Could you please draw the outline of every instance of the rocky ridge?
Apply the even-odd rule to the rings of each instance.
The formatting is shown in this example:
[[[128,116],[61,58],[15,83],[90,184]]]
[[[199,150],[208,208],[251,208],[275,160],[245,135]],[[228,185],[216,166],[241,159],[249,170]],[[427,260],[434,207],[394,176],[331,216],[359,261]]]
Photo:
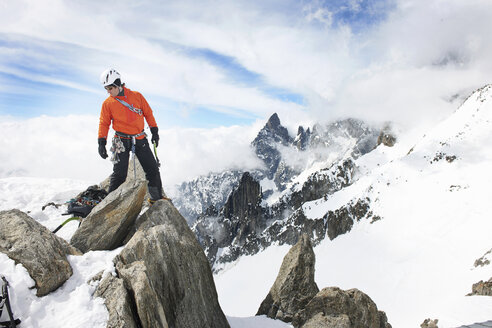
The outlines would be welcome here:
[[[254,254],[274,243],[294,245],[302,233],[307,233],[317,245],[328,233],[331,239],[350,230],[354,222],[364,218],[372,218],[369,198],[357,199],[336,211],[328,212],[325,216],[314,219],[306,217],[302,204],[326,197],[350,185],[356,180],[357,170],[355,159],[373,149],[377,145],[378,133],[360,121],[350,119],[334,123],[327,126],[315,125],[312,130],[299,127],[297,136],[293,139],[289,136],[286,128],[281,125],[278,116],[274,113],[252,143],[256,153],[265,163],[266,171],[244,172],[236,185],[227,179],[227,185],[232,188],[226,200],[210,206],[199,215],[192,226],[214,270],[220,270],[220,265],[235,260],[242,255]],[[324,163],[325,168],[313,170],[302,179],[299,174],[309,172],[288,164],[289,160],[283,157],[282,152],[288,146],[301,156],[305,152],[307,156],[315,157],[314,163]],[[272,190],[261,188],[269,178],[275,182],[276,189]],[[256,190],[252,193],[245,193],[240,190]],[[339,223],[344,223],[340,228]]]
[[[72,268],[65,255],[83,255],[74,245],[86,252],[97,249],[111,250],[124,246],[114,260],[114,272],[103,271],[87,282],[96,287],[94,297],[103,297],[110,316],[106,327],[174,327],[193,328],[197,327],[228,328],[229,324],[219,305],[215,285],[207,258],[186,221],[168,200],[160,200],[140,215],[146,190],[143,180],[138,179],[124,184],[99,203],[74,236],[71,246],[25,213],[15,210],[0,212],[0,251],[25,267],[34,281],[38,296],[44,296],[62,286],[72,274]]]

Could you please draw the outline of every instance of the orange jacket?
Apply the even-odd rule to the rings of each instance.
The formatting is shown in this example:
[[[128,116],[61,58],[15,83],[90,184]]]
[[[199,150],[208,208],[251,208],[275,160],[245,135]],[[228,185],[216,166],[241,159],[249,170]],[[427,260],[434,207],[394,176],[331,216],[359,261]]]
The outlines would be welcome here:
[[[98,138],[107,138],[108,133],[111,122],[113,123],[113,129],[116,131],[133,135],[138,134],[144,130],[144,117],[150,127],[157,127],[157,125],[152,110],[144,97],[138,92],[132,91],[124,86],[124,96],[120,97],[116,97],[132,105],[137,108],[142,110],[143,114],[142,116],[132,111],[115,99],[115,97],[110,96],[103,102],[100,117]],[[145,138],[142,136],[137,138],[140,139]]]

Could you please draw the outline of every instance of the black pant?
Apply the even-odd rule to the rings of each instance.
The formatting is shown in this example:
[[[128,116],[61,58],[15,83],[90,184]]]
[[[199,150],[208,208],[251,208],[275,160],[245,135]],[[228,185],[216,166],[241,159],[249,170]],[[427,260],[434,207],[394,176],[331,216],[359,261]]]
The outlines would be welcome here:
[[[162,184],[158,165],[150,148],[147,138],[136,139],[135,149],[135,153],[146,175],[146,179],[148,180],[148,188],[150,196],[154,200],[162,199]],[[128,171],[129,160],[132,147],[132,139],[121,139],[125,147],[125,151],[118,154],[119,158],[119,162],[114,165],[112,174],[110,177],[110,184],[108,192],[109,193],[117,189],[126,179]]]

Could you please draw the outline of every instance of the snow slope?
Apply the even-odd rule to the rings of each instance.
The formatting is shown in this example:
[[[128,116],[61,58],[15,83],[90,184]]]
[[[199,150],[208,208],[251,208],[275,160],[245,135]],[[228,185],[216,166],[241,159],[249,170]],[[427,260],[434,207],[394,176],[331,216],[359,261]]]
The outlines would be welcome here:
[[[492,297],[465,296],[471,289],[473,283],[492,277],[492,265],[474,268],[473,262],[492,248],[490,211],[492,174],[492,88],[488,86],[473,94],[450,118],[441,123],[414,145],[398,143],[393,149],[382,146],[357,160],[359,180],[351,186],[329,197],[326,201],[322,199],[304,204],[303,209],[308,217],[320,218],[329,210],[336,209],[353,199],[370,197],[372,211],[383,219],[374,223],[363,221],[355,224],[352,231],[331,241],[327,237],[316,249],[316,281],[319,287],[338,286],[344,289],[357,288],[368,294],[386,314],[393,327],[417,327],[427,318],[439,318],[439,327],[452,327],[492,319]],[[271,255],[282,256],[289,248],[277,246],[277,250],[269,249],[253,257],[242,258],[216,277],[220,300],[226,313],[237,316],[253,316],[275,278],[281,263]],[[236,293],[229,292],[233,286],[243,286]],[[260,278],[271,283],[257,283]]]

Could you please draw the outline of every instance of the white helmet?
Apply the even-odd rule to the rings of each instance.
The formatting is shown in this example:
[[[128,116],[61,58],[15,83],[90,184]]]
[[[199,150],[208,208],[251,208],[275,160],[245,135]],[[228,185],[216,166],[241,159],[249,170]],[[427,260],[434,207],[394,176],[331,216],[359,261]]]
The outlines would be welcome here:
[[[110,69],[106,69],[102,74],[101,73],[100,80],[104,87],[109,86],[115,84],[119,86],[121,85],[121,76],[115,69],[111,68],[108,68]],[[118,80],[120,81],[115,81]]]

